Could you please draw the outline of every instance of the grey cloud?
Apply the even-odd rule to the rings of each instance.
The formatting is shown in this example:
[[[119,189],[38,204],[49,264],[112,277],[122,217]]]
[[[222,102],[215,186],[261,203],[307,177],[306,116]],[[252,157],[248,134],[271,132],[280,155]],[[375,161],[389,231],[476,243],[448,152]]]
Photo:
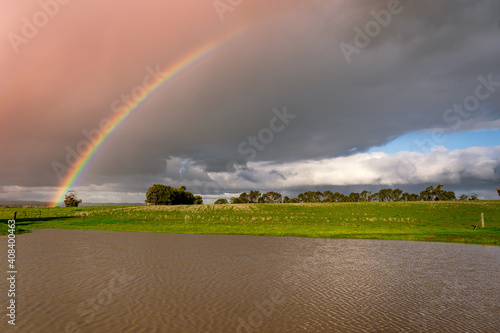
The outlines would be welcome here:
[[[489,187],[490,191],[496,190],[494,184],[500,180],[499,168],[500,164],[499,152],[500,146],[488,148],[473,147],[462,150],[449,151],[442,147],[437,146],[427,153],[402,152],[392,155],[388,155],[384,153],[361,153],[348,156],[325,159],[320,161],[306,160],[280,164],[261,162],[252,162],[248,171],[235,173],[212,173],[209,182],[217,184],[219,191],[244,189],[275,190],[295,191],[299,189],[310,189],[332,187],[349,188],[349,186],[367,187],[374,186],[402,186],[406,188],[413,188],[417,184],[447,184],[459,188]],[[195,183],[187,182],[188,186]]]
[[[275,175],[281,178],[282,180],[286,180],[287,178],[282,174],[278,171],[276,170],[272,170],[268,173],[271,175]]]
[[[389,1],[314,1],[310,6],[300,1],[281,13],[259,21],[241,37],[219,48],[178,77],[162,87],[129,117],[98,152],[82,177],[81,185],[129,182],[138,188],[145,182],[168,179],[177,182],[210,182],[209,172],[225,174],[228,161],[234,160],[244,166],[260,162],[282,164],[353,155],[383,144],[403,134],[420,130],[450,127],[443,119],[443,113],[455,103],[460,103],[473,92],[479,75],[500,74],[498,54],[500,3],[493,1],[401,1],[404,10],[399,14],[348,64],[339,46],[342,41],[352,43],[356,26],[363,27],[372,17],[369,11],[385,9]],[[154,55],[142,55],[140,65],[133,66],[129,63],[105,76],[110,89],[104,91],[105,83],[91,87],[92,78],[81,73],[85,84],[76,86],[82,91],[88,85],[88,100],[72,99],[71,91],[65,91],[63,101],[42,106],[51,122],[65,125],[51,125],[33,132],[23,131],[19,134],[37,142],[36,149],[28,144],[14,143],[18,149],[31,153],[11,153],[15,168],[0,167],[1,185],[55,186],[59,183],[51,167],[52,161],[65,161],[65,146],[75,147],[84,137],[80,130],[95,128],[100,120],[111,115],[109,104],[123,92],[127,92],[143,79],[145,65],[166,67],[172,60],[168,53],[173,46],[156,43],[148,48]],[[253,160],[238,151],[239,145],[269,126],[273,108],[285,107],[298,117],[292,121],[256,154]],[[495,123],[499,120],[500,90],[482,104],[488,110],[478,112],[463,124],[462,130]],[[275,168],[265,177],[255,176],[249,168],[236,172],[251,187],[267,178],[271,184],[291,177]],[[210,31],[202,33],[207,39],[222,26],[219,21]],[[20,101],[20,108],[37,108],[36,103]],[[172,170],[164,166],[167,158],[175,159]],[[180,161],[190,159],[182,174]],[[49,135],[43,133],[58,128],[62,128],[57,134]],[[59,118],[54,110],[69,110]],[[16,116],[16,122],[23,124],[22,116]],[[242,15],[243,6],[234,15]],[[156,31],[156,42],[162,36]],[[281,10],[278,1],[274,10]]]

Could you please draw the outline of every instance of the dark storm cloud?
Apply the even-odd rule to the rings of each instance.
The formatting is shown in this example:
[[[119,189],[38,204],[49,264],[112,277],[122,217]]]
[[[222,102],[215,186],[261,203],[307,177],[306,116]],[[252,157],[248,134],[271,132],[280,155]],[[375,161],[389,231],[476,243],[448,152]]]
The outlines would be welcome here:
[[[323,1],[305,11],[293,11],[260,25],[223,49],[161,93],[157,105],[141,111],[141,119],[133,119],[119,135],[123,135],[121,146],[134,157],[141,156],[122,169],[133,174],[162,153],[191,158],[206,164],[210,171],[225,171],[228,161],[235,160],[244,165],[254,154],[238,152],[238,146],[268,128],[273,109],[286,107],[296,117],[268,143],[257,142],[263,149],[256,149],[254,160],[287,162],[302,159],[315,159],[357,152],[382,144],[397,136],[417,130],[450,127],[443,117],[445,111],[474,92],[479,76],[487,77],[491,73],[495,81],[500,81],[500,67],[492,40],[500,39],[495,14],[500,12],[500,4],[489,1],[436,2],[426,1],[413,2],[401,1],[402,9],[370,44],[352,57],[352,62],[348,64],[339,47],[341,41],[353,43],[354,29],[374,20],[369,11],[383,9],[390,1],[369,2],[352,1],[331,8]],[[484,122],[499,116],[500,93],[494,93],[482,105],[490,105],[488,113],[478,112],[473,117]],[[331,23],[344,12],[348,12],[353,19]],[[141,142],[137,150],[129,151],[135,142]],[[334,13],[322,12],[329,7]],[[115,153],[121,155],[118,143]]]

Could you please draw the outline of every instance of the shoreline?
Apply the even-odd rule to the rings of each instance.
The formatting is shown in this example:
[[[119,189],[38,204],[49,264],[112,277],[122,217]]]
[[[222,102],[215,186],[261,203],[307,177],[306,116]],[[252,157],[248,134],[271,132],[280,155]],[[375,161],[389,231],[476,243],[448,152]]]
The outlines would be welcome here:
[[[379,238],[359,238],[337,237],[321,237],[305,236],[283,235],[266,235],[244,234],[204,233],[188,233],[162,232],[140,231],[112,230],[86,229],[73,229],[51,228],[38,228],[36,229],[31,229],[27,231],[16,235],[19,236],[27,234],[31,234],[37,231],[57,230],[64,231],[79,231],[102,232],[119,233],[142,234],[157,234],[180,235],[205,236],[233,236],[256,237],[262,238],[268,237],[289,238],[294,239],[296,238],[313,239],[350,240],[382,241],[400,242],[411,243],[413,242],[420,243],[449,244],[458,245],[487,246],[497,248],[500,244],[465,243],[461,242],[431,241],[424,240]],[[0,235],[0,239],[8,236],[6,235]]]

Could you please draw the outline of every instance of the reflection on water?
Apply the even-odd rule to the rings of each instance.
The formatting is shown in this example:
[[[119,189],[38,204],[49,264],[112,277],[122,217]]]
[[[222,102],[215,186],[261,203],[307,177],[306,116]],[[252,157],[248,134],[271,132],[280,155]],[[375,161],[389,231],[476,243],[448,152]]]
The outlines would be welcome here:
[[[217,235],[191,235],[59,230],[37,230],[17,237],[18,291],[16,295],[18,307],[16,327],[9,326],[3,309],[0,331],[39,332],[241,332],[467,332],[500,332],[500,247],[453,244],[396,241]],[[0,238],[0,260],[6,264],[7,239]],[[7,283],[3,280],[0,293],[7,293]],[[1,308],[6,310],[7,302],[1,297]]]

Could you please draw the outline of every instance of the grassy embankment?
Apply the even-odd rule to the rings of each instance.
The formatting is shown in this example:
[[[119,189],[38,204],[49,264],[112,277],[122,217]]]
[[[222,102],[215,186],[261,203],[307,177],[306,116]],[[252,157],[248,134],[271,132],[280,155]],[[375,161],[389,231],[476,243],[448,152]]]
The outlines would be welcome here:
[[[5,235],[7,231],[7,220],[12,218],[17,210],[17,227],[21,233],[33,229],[50,228],[88,230],[107,230],[120,231],[209,234],[235,234],[258,235],[388,239],[430,241],[500,245],[500,201],[456,201],[454,202],[404,202],[382,203],[332,203],[304,204],[261,204],[178,206],[79,207],[75,208],[0,208],[0,234]],[[478,224],[482,211],[485,217],[485,228],[478,227],[474,232],[472,226]]]

